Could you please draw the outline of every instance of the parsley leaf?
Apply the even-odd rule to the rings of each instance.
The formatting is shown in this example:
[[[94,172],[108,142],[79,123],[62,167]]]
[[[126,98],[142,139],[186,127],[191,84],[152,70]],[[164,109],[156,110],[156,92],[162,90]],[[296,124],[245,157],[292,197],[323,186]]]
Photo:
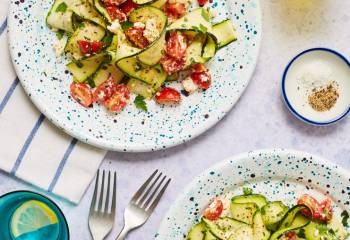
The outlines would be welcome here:
[[[64,35],[64,31],[62,30],[60,30],[56,32],[56,37],[59,39],[57,40],[61,40],[62,39]]]
[[[202,17],[208,22],[210,21],[210,18],[207,10],[203,8],[201,12]]]
[[[244,195],[250,195],[254,192],[253,191],[251,188],[248,188],[244,187],[243,190]]]
[[[200,24],[200,31],[204,33],[208,32],[207,31],[207,27],[203,26],[205,25]]]
[[[127,30],[132,27],[133,27],[134,24],[133,23],[129,21],[126,21],[121,23],[121,27],[123,30]]]
[[[300,229],[298,233],[297,234],[298,237],[301,238],[306,238],[305,231],[304,229]]]
[[[344,227],[349,227],[348,221],[349,219],[349,214],[345,209],[341,214],[342,219],[342,223]]]
[[[192,26],[192,29],[196,31],[199,31],[199,28],[196,26]]]
[[[145,98],[143,96],[139,95],[135,97],[134,103],[137,108],[147,112],[148,110],[146,102],[144,100]]]
[[[113,37],[112,35],[108,34],[101,40],[105,45],[110,45],[112,41]]]
[[[60,12],[65,13],[67,9],[68,6],[67,5],[65,2],[61,2],[63,3],[59,4],[55,11],[58,12]]]

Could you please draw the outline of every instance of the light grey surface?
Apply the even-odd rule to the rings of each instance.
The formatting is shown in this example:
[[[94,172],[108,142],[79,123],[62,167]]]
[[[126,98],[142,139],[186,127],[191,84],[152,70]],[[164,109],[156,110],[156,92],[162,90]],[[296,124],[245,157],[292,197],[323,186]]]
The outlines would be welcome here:
[[[313,127],[298,121],[286,110],[280,95],[280,81],[283,70],[290,59],[304,49],[314,47],[327,47],[337,49],[350,59],[350,1],[338,0],[261,0],[263,9],[263,38],[260,55],[256,71],[251,82],[242,98],[230,113],[216,126],[195,140],[177,147],[160,152],[136,154],[116,153],[109,153],[103,167],[118,170],[118,225],[114,229],[112,235],[116,235],[121,228],[123,220],[122,212],[133,193],[156,168],[168,173],[173,179],[171,184],[162,201],[149,221],[141,228],[131,233],[127,239],[134,240],[147,240],[152,239],[165,212],[176,197],[195,176],[212,165],[230,156],[246,151],[264,148],[291,148],[317,154],[322,156],[350,170],[350,138],[349,117],[335,125],[327,127]],[[62,208],[68,219],[71,232],[71,240],[90,240],[87,224],[88,211],[93,189],[92,185],[79,206],[73,206],[66,202],[59,199],[55,199]],[[0,172],[0,193],[21,189],[29,189],[36,190]],[[308,8],[301,10],[290,5],[293,1],[307,2]]]

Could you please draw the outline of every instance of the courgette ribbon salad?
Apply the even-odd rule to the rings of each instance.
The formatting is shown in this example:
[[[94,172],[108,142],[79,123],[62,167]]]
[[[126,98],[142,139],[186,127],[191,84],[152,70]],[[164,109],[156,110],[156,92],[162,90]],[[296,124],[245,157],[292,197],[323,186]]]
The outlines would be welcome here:
[[[186,95],[199,90],[205,90],[210,87],[212,80],[211,74],[204,64],[214,57],[217,51],[236,40],[236,31],[230,19],[213,24],[214,12],[205,6],[208,0],[199,0],[199,8],[190,9],[191,0],[55,0],[46,18],[47,25],[55,32],[59,40],[54,46],[57,55],[65,54],[72,61],[66,66],[73,76],[73,80],[70,86],[71,97],[85,107],[92,107],[94,103],[103,104],[110,112],[119,112],[123,110],[130,100],[130,92],[135,94],[134,104],[140,109],[147,111],[147,106],[145,99],[149,100],[154,98],[158,104],[175,104],[181,101],[180,91],[174,88],[164,86],[166,81],[181,81]]]
[[[200,222],[193,227],[189,232],[186,240],[288,240],[344,240],[348,238],[349,234],[346,229],[349,227],[348,222],[349,216],[348,212],[343,211],[337,219],[331,205],[331,201],[327,198],[321,202],[309,195],[303,195],[297,200],[296,204],[290,207],[286,206],[282,201],[275,201],[269,202],[264,195],[257,194],[253,194],[251,189],[244,189],[245,194],[228,198],[215,198],[204,211]]]

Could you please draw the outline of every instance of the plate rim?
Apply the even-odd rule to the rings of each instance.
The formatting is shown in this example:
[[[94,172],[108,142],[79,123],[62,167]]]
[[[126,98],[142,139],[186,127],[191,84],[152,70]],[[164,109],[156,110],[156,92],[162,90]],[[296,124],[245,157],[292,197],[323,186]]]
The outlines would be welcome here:
[[[252,78],[256,69],[258,62],[261,49],[263,25],[262,20],[262,10],[260,1],[256,0],[257,11],[258,13],[256,17],[259,30],[257,33],[256,52],[256,56],[251,65],[251,70],[247,74],[247,81],[244,87],[241,88],[238,98],[229,105],[227,105],[227,109],[223,109],[217,117],[208,119],[207,123],[192,133],[184,139],[178,139],[172,143],[164,144],[165,147],[161,146],[139,144],[131,145],[131,148],[124,145],[108,142],[103,139],[87,136],[82,133],[82,134],[71,125],[67,126],[63,126],[61,123],[61,118],[55,117],[58,115],[51,111],[46,111],[45,104],[38,98],[30,96],[30,87],[23,81],[24,77],[18,66],[15,62],[16,56],[15,49],[10,46],[16,37],[11,29],[15,27],[14,22],[14,16],[11,14],[16,6],[13,0],[11,0],[7,16],[8,22],[8,45],[13,66],[20,82],[26,94],[37,109],[52,123],[58,128],[70,136],[77,139],[82,142],[101,149],[120,152],[138,153],[159,151],[177,146],[187,142],[196,138],[210,129],[220,122],[233,108],[238,102],[244,93]]]
[[[243,158],[260,154],[272,154],[270,153],[279,154],[281,153],[286,154],[292,154],[298,156],[313,156],[313,161],[330,168],[338,173],[343,177],[350,179],[350,173],[344,168],[339,165],[332,162],[321,156],[320,155],[298,150],[286,148],[265,148],[263,149],[254,150],[250,151],[246,151],[242,153],[236,154],[226,158],[218,163],[212,165],[207,168],[194,177],[190,182],[190,183],[185,185],[184,190],[180,193],[178,193],[174,201],[171,203],[169,208],[163,216],[157,230],[157,236],[161,229],[165,229],[166,221],[167,217],[169,217],[170,213],[174,211],[176,204],[186,197],[186,194],[197,185],[199,179],[200,181],[205,176],[210,175],[210,172],[219,170],[228,166],[231,161],[236,165],[241,164],[245,165],[246,160]]]

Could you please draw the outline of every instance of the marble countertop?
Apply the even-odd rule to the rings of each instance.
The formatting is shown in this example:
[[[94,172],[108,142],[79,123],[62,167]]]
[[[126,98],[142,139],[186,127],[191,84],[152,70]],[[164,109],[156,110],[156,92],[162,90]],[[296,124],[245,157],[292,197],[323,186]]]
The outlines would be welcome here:
[[[240,100],[232,110],[221,122],[201,136],[183,145],[159,152],[130,154],[126,153],[108,153],[102,167],[109,169],[116,169],[118,173],[118,211],[117,224],[111,236],[115,236],[122,226],[123,222],[123,210],[132,195],[148,176],[157,168],[169,175],[173,180],[159,206],[146,224],[129,235],[128,239],[145,240],[152,239],[161,221],[162,217],[176,197],[194,177],[212,165],[230,156],[246,151],[265,148],[287,148],[310,152],[324,157],[350,171],[350,138],[349,117],[335,125],[324,127],[316,127],[305,124],[294,118],[285,107],[281,97],[280,88],[280,82],[283,69],[291,58],[306,48],[317,47],[327,47],[335,49],[350,58],[350,50],[349,46],[350,38],[350,1],[338,0],[311,0],[305,1],[307,6],[301,9],[289,5],[290,2],[303,0],[261,0],[263,13],[263,38],[257,68],[249,86]],[[87,225],[88,211],[93,189],[91,185],[79,206],[74,206],[63,200],[52,196],[62,208],[68,220],[71,232],[71,240],[91,240]],[[17,189],[33,189],[32,187],[8,176],[0,171],[0,194]]]

